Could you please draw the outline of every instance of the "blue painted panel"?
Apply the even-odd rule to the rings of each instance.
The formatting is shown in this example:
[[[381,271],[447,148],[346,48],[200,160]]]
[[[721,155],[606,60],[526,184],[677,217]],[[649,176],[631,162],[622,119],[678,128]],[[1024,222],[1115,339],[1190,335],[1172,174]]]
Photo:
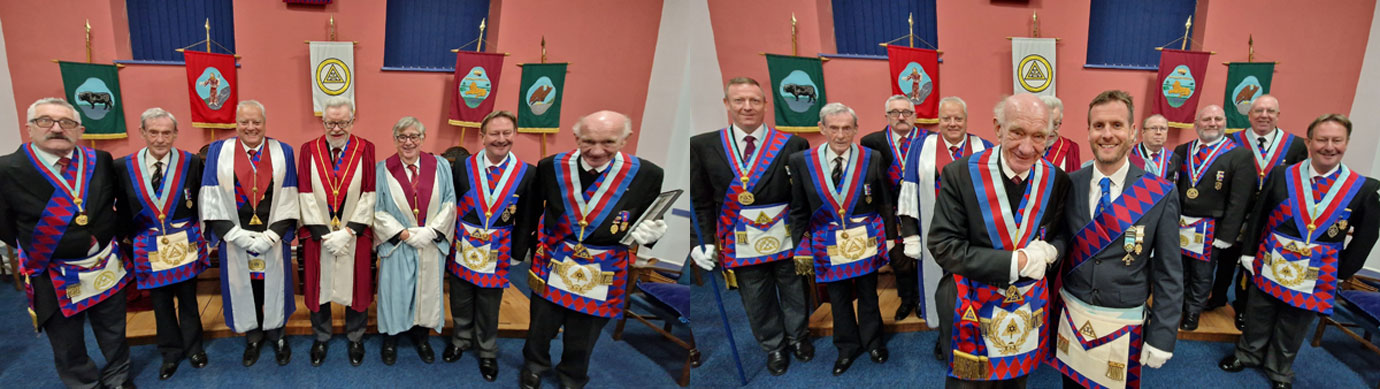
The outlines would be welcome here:
[[[886,56],[886,48],[877,45],[906,35],[908,26],[906,19],[908,15],[913,15],[915,25],[914,32],[918,37],[915,43],[915,47],[932,48],[923,41],[938,48],[935,8],[935,0],[832,0],[832,5],[836,43],[838,54]],[[903,39],[896,44],[906,45],[907,41]]]
[[[1157,69],[1160,54],[1154,48],[1180,38],[1184,35],[1184,25],[1190,15],[1195,14],[1196,0],[1091,0],[1088,46],[1086,65],[1102,65],[1118,68]],[[1170,48],[1179,48],[1177,41]]]
[[[449,51],[477,38],[479,22],[489,14],[489,0],[388,0],[386,10],[384,69],[430,69],[434,70],[451,69],[455,61],[455,55]],[[473,44],[467,48],[473,51]]]
[[[175,50],[206,39],[205,24],[209,19],[211,38],[221,46],[212,45],[212,52],[229,54],[235,51],[235,43],[233,5],[231,0],[200,0],[196,1],[174,0],[126,0],[126,4],[132,55],[134,60],[153,61],[183,61],[183,55]],[[190,49],[200,51],[206,50],[204,45],[198,45]]]

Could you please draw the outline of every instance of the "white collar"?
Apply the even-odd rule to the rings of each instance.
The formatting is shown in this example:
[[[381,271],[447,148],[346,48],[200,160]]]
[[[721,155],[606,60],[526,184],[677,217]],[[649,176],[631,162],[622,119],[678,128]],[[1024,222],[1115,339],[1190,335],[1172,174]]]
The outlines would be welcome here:
[[[735,124],[734,123],[731,127],[734,133],[734,139],[740,142],[745,142],[745,137],[750,135],[754,136],[758,141],[762,140],[765,129],[765,125],[760,125],[750,133]]]
[[[349,142],[351,137],[352,136],[347,134],[340,142],[340,144],[336,144],[332,142],[331,137],[323,135],[323,139],[324,138],[329,148],[339,148],[343,149]]]
[[[1145,150],[1149,153],[1163,153],[1165,150],[1163,143],[1158,150],[1153,150],[1151,149],[1142,142],[1140,145]]]
[[[1255,133],[1253,129],[1247,129],[1251,139],[1250,140],[1254,141],[1263,136],[1269,141],[1273,141],[1273,140],[1276,135],[1280,130],[1276,127],[1266,134],[1262,135]]]
[[[503,160],[496,164],[492,163],[488,156],[486,151],[481,151],[478,158],[482,161],[480,165],[480,169],[487,171],[488,168],[492,166],[499,166],[513,158],[511,151],[506,155]]]
[[[936,132],[936,133],[946,146],[946,150],[952,147],[957,147],[962,150],[969,142],[970,138],[968,134],[965,133],[962,140],[958,143],[949,143],[947,139],[943,137],[942,132]]]
[[[844,154],[840,154],[835,152],[830,145],[826,142],[823,146],[826,150],[826,156],[831,164],[838,157],[843,157],[843,163],[846,165],[850,161],[852,148],[851,145]]]
[[[56,163],[61,157],[55,154],[50,153],[35,146],[34,145],[33,150],[35,150],[46,165],[50,166]],[[74,147],[67,155],[68,158],[72,160],[76,160],[75,156],[76,148]]]
[[[243,149],[246,153],[250,151],[257,151],[261,150],[268,140],[267,137],[260,142],[260,144],[254,147],[250,147],[242,141],[238,139],[235,140],[240,143]]]
[[[902,137],[909,138],[915,136],[917,133],[918,128],[913,126],[912,128],[907,134]],[[891,134],[890,136],[895,137],[895,132],[889,124],[885,130]]]
[[[1202,142],[1201,138],[1197,139],[1199,143],[1200,147],[1212,147],[1220,143],[1228,137],[1224,134],[1224,135],[1220,137],[1216,140],[1212,142],[1206,143]]]
[[[1024,180],[1029,174],[1031,170],[1026,170],[1026,172],[1018,174],[1013,169],[1008,166],[1008,160],[999,154],[1000,159],[1003,160],[999,164],[1005,177],[1010,180],[1013,177],[1018,177]]]
[[[146,165],[147,168],[151,169],[155,169],[155,162],[162,162],[165,168],[171,168],[170,164],[170,158],[173,153],[177,152],[177,149],[174,147],[169,150],[162,158],[157,159],[153,159],[151,155],[148,152],[147,148],[144,149]]]
[[[612,160],[610,158],[610,162],[606,162],[598,166],[592,166],[586,161],[584,159],[577,155],[580,165],[585,171],[594,170],[602,173]]]
[[[1107,177],[1111,179],[1111,185],[1115,187],[1120,187],[1124,181],[1129,171],[1130,162],[1124,158],[1121,162],[1122,166],[1112,174],[1110,176],[1104,175],[1094,164],[1092,182],[1095,186],[1102,178]]]
[[[1311,160],[1310,162],[1309,170],[1312,171],[1312,178],[1321,177],[1325,177],[1330,176],[1338,171],[1342,165],[1341,162],[1328,171],[1324,173],[1318,173],[1311,165]]]

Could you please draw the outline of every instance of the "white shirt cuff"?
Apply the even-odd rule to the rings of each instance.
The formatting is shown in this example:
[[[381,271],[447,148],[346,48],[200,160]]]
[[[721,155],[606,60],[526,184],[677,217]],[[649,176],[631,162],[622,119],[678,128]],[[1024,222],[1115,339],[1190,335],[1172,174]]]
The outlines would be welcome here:
[[[1233,244],[1222,240],[1220,239],[1214,239],[1213,244],[1214,247],[1220,249],[1226,249],[1230,248]]]
[[[1015,283],[1019,278],[1019,251],[1012,251],[1011,259],[1009,269],[1009,279],[1008,283]]]

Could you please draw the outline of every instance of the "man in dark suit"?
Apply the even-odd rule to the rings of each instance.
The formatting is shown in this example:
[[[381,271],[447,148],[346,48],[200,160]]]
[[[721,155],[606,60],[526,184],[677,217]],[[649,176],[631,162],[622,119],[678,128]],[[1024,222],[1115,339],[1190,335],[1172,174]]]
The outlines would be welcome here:
[[[31,104],[27,111],[27,127],[30,141],[13,153],[0,158],[0,187],[7,190],[0,198],[0,240],[21,250],[20,269],[28,279],[28,303],[35,330],[48,333],[58,376],[66,386],[76,388],[109,387],[133,387],[126,333],[126,300],[124,288],[132,278],[127,265],[121,261],[116,236],[120,225],[124,224],[115,211],[119,196],[111,155],[106,152],[80,146],[78,142],[85,130],[75,107],[60,98],[43,98]],[[100,369],[87,354],[83,325],[88,319],[107,365]]]
[[[888,127],[865,136],[860,141],[861,145],[878,152],[881,164],[886,174],[885,189],[894,206],[899,194],[905,170],[905,165],[912,141],[925,136],[927,132],[915,127],[915,112],[913,103],[904,95],[893,95],[885,101]],[[894,247],[887,252],[896,282],[897,293],[901,303],[896,310],[894,320],[899,321],[905,319],[912,311],[919,317],[924,317],[921,311],[918,260],[905,256],[902,245],[893,240]]]
[[[1182,297],[1182,265],[1177,238],[1178,199],[1172,182],[1130,164],[1127,157],[1136,134],[1131,96],[1122,90],[1109,90],[1092,99],[1088,113],[1090,143],[1094,157],[1093,164],[1069,175],[1073,186],[1065,200],[1064,228],[1055,245],[1067,253],[1054,278],[1056,302],[1051,318],[1054,357],[1049,360],[1064,375],[1064,388],[1101,387],[1139,387],[1141,366],[1158,368],[1173,356]],[[1153,293],[1156,304],[1152,308],[1145,305]]]
[[[1251,125],[1250,131],[1241,131],[1231,136],[1231,140],[1236,143],[1237,147],[1250,149],[1252,155],[1257,179],[1255,188],[1250,198],[1252,205],[1258,198],[1268,173],[1276,166],[1289,166],[1308,158],[1305,140],[1277,127],[1277,122],[1280,112],[1278,99],[1270,95],[1262,95],[1252,102],[1248,115]],[[1233,261],[1228,260],[1218,263],[1211,297],[1206,305],[1210,308],[1225,305],[1228,288],[1234,285],[1236,299],[1232,301],[1236,314],[1236,325],[1238,329],[1244,329],[1244,297],[1246,292],[1244,279],[1248,277],[1244,270],[1238,272],[1238,277],[1233,277],[1232,271],[1239,268]],[[1244,232],[1250,227],[1243,225],[1241,238],[1221,257],[1229,259],[1239,257],[1244,245],[1255,245],[1260,242],[1246,239]],[[1249,220],[1250,214],[1244,219]]]
[[[1181,208],[1180,229],[1180,245],[1182,249],[1185,273],[1185,285],[1184,312],[1180,328],[1189,331],[1195,330],[1211,290],[1215,265],[1235,242],[1249,205],[1250,197],[1255,188],[1255,175],[1252,168],[1250,150],[1238,147],[1224,136],[1225,114],[1220,106],[1210,105],[1198,110],[1194,128],[1198,134],[1197,139],[1178,146],[1175,150],[1168,179],[1174,181],[1179,192]]]
[[[805,138],[779,131],[763,124],[765,96],[757,81],[742,76],[729,81],[725,89],[724,103],[733,124],[728,128],[692,137],[690,147],[691,197],[704,245],[691,249],[691,256],[695,264],[708,272],[721,262],[729,275],[734,273],[753,334],[767,356],[767,370],[772,375],[784,375],[789,365],[788,353],[793,349],[797,359],[805,362],[813,358],[814,350],[807,328],[808,314],[804,283],[792,258],[793,242],[787,228],[792,186],[786,169],[788,156],[808,148]]]
[[[620,243],[626,235],[637,245],[649,245],[660,239],[667,229],[663,220],[648,220],[637,223],[661,192],[663,173],[661,168],[636,156],[620,152],[632,130],[630,119],[625,115],[610,111],[599,111],[580,119],[572,130],[578,145],[578,150],[556,154],[539,162],[531,196],[538,205],[544,202],[542,225],[538,232],[538,245],[528,277],[532,292],[530,314],[531,322],[523,352],[524,363],[519,382],[521,388],[539,388],[542,373],[551,369],[550,342],[564,326],[561,363],[555,367],[562,387],[581,388],[588,383],[588,362],[602,328],[611,319],[622,315],[626,292],[628,266],[636,260],[633,247]]]
[[[116,161],[116,175],[121,191],[120,220],[128,221],[121,235],[133,243],[129,253],[139,289],[149,289],[155,316],[157,340],[163,360],[158,377],[163,380],[170,379],[185,356],[194,368],[204,367],[208,361],[203,347],[201,317],[196,294],[197,276],[211,265],[195,205],[198,198],[203,167],[202,160],[189,152],[173,147],[177,138],[177,123],[172,114],[160,108],[150,108],[140,116],[140,132],[148,147]]]
[[[1320,315],[1331,315],[1338,282],[1351,278],[1364,264],[1380,233],[1380,181],[1360,175],[1341,163],[1350,139],[1353,124],[1345,115],[1327,113],[1313,121],[1307,129],[1308,159],[1295,165],[1275,167],[1269,176],[1248,225],[1246,238],[1259,244],[1245,246],[1239,262],[1252,276],[1245,308],[1247,325],[1237,343],[1235,352],[1218,363],[1221,369],[1235,373],[1247,367],[1262,367],[1274,388],[1291,388],[1294,374],[1292,364],[1299,348],[1315,318]]]
[[[830,103],[821,108],[819,127],[828,142],[818,147],[790,155],[793,195],[790,218],[793,241],[800,242],[795,253],[798,259],[811,261],[816,282],[825,285],[831,305],[835,344],[839,353],[832,372],[836,376],[843,374],[863,351],[867,351],[873,362],[884,363],[890,355],[883,341],[877,291],[877,270],[887,263],[887,250],[895,246],[895,219],[879,153],[852,143],[857,131],[857,118],[854,111],[840,103]],[[856,314],[851,301],[855,296],[858,302]]]
[[[926,244],[946,273],[937,291],[938,309],[951,319],[939,321],[941,346],[950,362],[946,388],[1024,387],[1027,376],[1044,357],[1038,346],[1044,336],[1043,314],[1047,300],[1045,270],[1059,256],[1055,247],[1044,241],[1045,231],[1058,231],[1070,183],[1067,175],[1042,158],[1053,125],[1046,105],[1033,94],[1018,94],[1002,100],[994,113],[1000,147],[956,160],[943,169],[942,182]],[[983,332],[984,328],[1000,329],[996,332]]]

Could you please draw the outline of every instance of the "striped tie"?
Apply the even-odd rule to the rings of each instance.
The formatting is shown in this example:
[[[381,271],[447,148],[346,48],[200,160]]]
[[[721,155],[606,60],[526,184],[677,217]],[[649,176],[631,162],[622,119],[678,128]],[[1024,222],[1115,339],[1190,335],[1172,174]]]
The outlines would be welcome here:
[[[1313,202],[1319,202],[1329,189],[1333,182],[1332,177],[1316,176],[1312,178],[1312,187],[1313,185],[1312,198]]]
[[[60,157],[56,163],[61,173],[62,178],[67,182],[69,186],[74,186],[75,178],[75,168],[71,163],[71,159],[67,157]]]
[[[487,168],[488,185],[487,189],[491,192],[496,188],[498,179],[500,178],[501,171],[499,166],[491,166]]]
[[[155,170],[153,174],[152,181],[153,189],[156,195],[161,196],[162,194],[162,184],[164,179],[163,162],[157,161],[155,164]]]

